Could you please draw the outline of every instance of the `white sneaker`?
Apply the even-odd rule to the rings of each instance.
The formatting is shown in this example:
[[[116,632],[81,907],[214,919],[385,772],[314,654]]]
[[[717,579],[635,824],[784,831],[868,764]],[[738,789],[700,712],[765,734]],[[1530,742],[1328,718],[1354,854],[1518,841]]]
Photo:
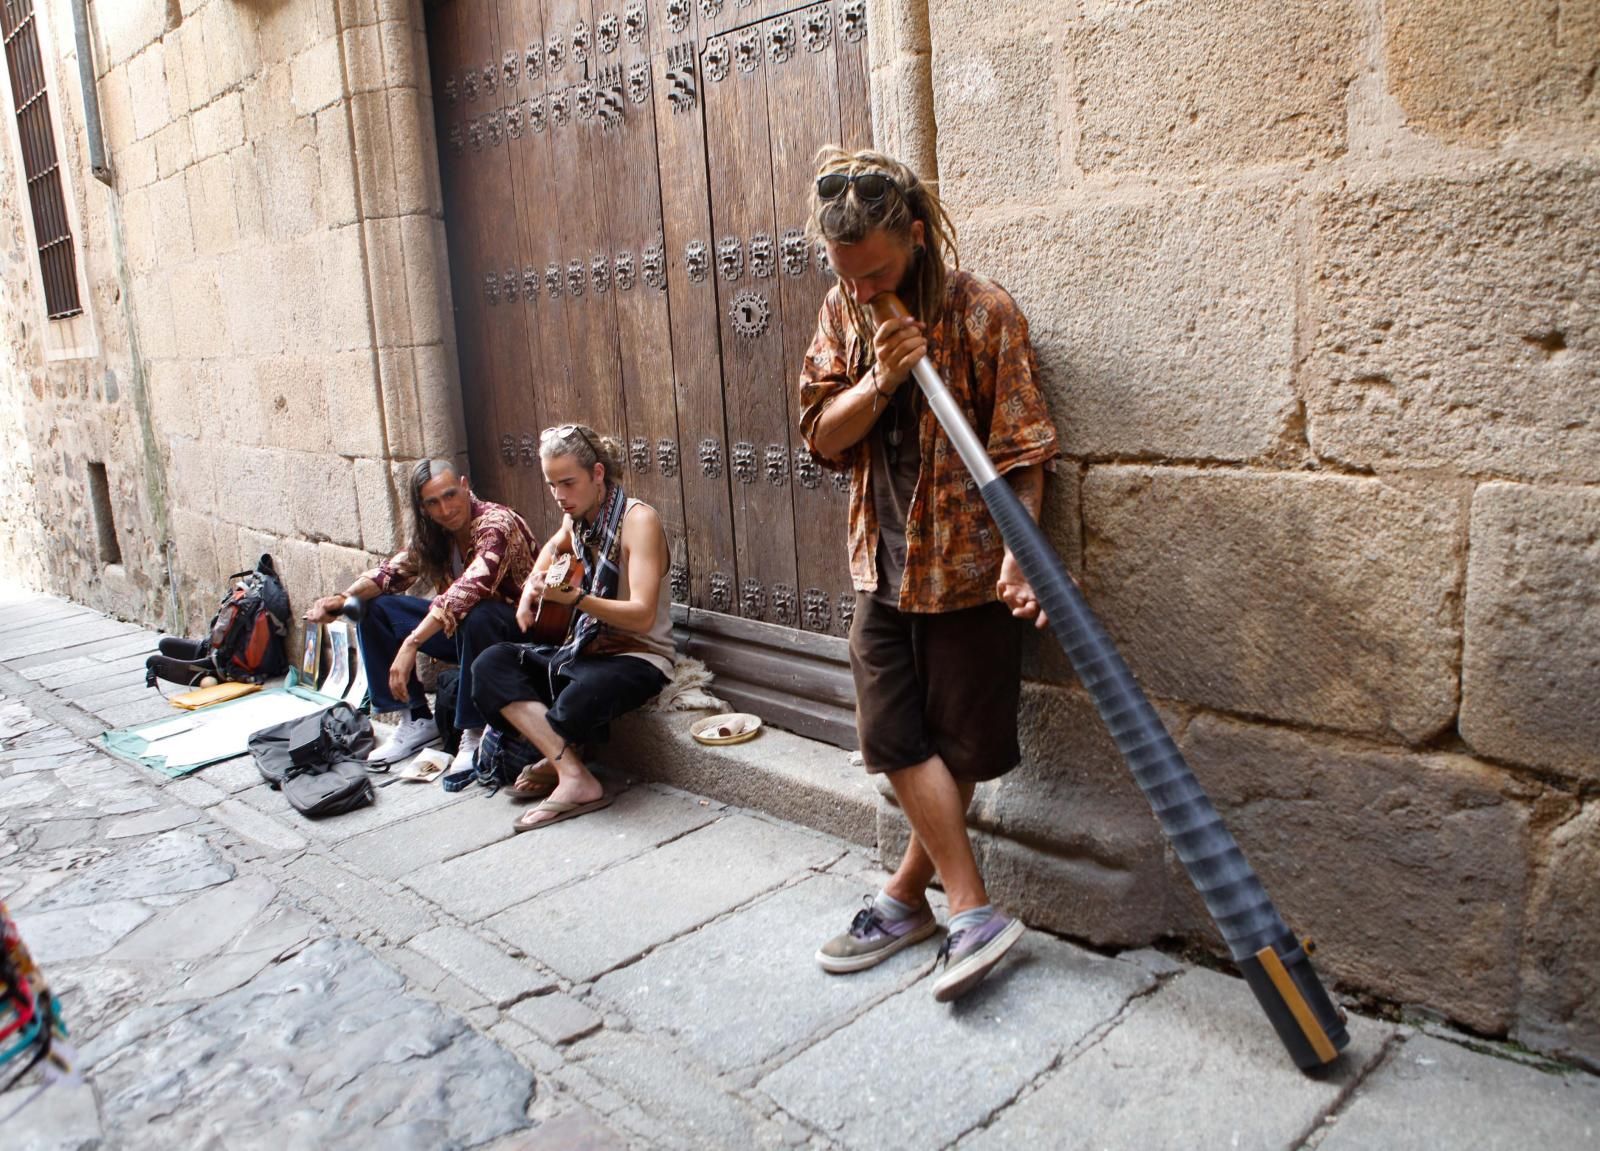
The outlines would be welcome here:
[[[407,716],[398,727],[391,738],[368,754],[368,762],[391,763],[407,758],[426,747],[439,742],[440,736],[434,717],[419,718]]]
[[[459,748],[452,761],[449,770],[452,774],[472,767],[475,754],[481,742],[483,735],[483,728],[477,729],[467,729],[462,731]]]

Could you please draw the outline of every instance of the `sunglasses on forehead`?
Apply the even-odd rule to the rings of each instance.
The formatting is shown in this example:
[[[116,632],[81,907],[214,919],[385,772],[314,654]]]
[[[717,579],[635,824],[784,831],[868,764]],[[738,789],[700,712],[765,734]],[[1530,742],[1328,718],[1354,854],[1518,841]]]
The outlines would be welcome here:
[[[887,197],[891,189],[898,190],[898,185],[887,175],[880,172],[866,172],[851,174],[836,172],[817,177],[816,189],[819,199],[825,202],[840,199],[853,185],[857,198],[865,202],[877,203]]]

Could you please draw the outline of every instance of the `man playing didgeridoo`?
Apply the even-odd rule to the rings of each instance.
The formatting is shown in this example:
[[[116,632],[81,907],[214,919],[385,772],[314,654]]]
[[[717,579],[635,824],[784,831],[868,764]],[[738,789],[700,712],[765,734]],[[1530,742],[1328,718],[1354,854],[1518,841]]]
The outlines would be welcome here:
[[[571,605],[575,613],[564,644],[555,645],[508,642],[492,647],[478,658],[473,670],[473,697],[478,709],[495,727],[520,733],[545,756],[507,789],[514,799],[542,799],[514,823],[515,831],[527,831],[605,807],[611,800],[582,760],[579,748],[614,718],[647,702],[669,681],[674,651],[671,634],[668,544],[660,519],[653,507],[627,497],[618,480],[620,445],[579,423],[546,429],[540,440],[541,463],[550,491],[564,514],[562,525],[540,551],[516,609],[518,624],[530,631],[542,604]],[[547,582],[546,575],[559,556],[571,554],[583,563],[581,586]]]
[[[881,154],[827,148],[820,155],[810,223],[839,281],[825,298],[800,380],[802,433],[815,456],[851,475],[848,540],[856,603],[849,640],[861,747],[868,772],[885,773],[914,833],[898,869],[844,932],[821,947],[816,959],[827,972],[862,971],[938,930],[925,890],[937,871],[949,899],[950,916],[934,998],[952,1001],[982,980],[1025,929],[990,903],[964,822],[977,782],[998,777],[1017,765],[1021,626],[1010,617],[1041,618],[1038,603],[955,451],[911,378],[912,366],[929,355],[993,461],[1037,519],[1046,464],[1057,455],[1057,436],[1040,389],[1025,317],[999,284],[957,268],[953,228],[933,189],[905,165]],[[865,305],[878,293],[896,292],[914,317],[874,324]]]

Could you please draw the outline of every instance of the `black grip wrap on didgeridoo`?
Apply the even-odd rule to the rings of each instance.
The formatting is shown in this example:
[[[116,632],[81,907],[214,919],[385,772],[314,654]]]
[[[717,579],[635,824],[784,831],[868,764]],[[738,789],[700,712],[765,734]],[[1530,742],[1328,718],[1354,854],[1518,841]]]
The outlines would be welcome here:
[[[984,485],[979,491],[1048,617],[1049,624],[1228,945],[1235,960],[1243,966],[1260,963],[1255,956],[1265,947],[1281,956],[1334,1049],[1349,1042],[1343,1022],[1281,916],[1154,709],[1044,535],[1003,476]],[[1298,1066],[1308,1070],[1328,1061],[1313,1052],[1301,1027],[1270,982],[1253,978],[1248,981]]]

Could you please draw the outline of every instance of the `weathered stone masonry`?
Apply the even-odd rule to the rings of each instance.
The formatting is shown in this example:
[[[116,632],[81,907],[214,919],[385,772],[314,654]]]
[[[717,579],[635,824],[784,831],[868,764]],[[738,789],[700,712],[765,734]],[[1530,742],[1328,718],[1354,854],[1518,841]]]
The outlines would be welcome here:
[[[1347,989],[1434,1008],[1463,1024],[1600,1064],[1600,366],[1600,0],[1545,5],[1404,0],[1131,3],[1118,0],[872,0],[873,102],[879,142],[939,176],[960,223],[965,262],[1007,284],[1028,312],[1069,458],[1047,495],[1046,525],[1290,920],[1322,943],[1322,967]],[[47,359],[14,175],[0,177],[1,448],[14,486],[0,509],[0,571],[131,618],[193,626],[207,615],[221,575],[270,549],[300,601],[395,543],[400,471],[420,454],[461,454],[464,445],[420,0],[220,0],[90,4],[114,187],[89,179],[66,0],[39,0],[52,33],[49,54],[99,347],[88,359]],[[1027,763],[977,802],[983,861],[998,896],[1038,924],[1110,944],[1174,937],[1216,946],[1208,923],[1059,653],[1038,644],[1025,704]],[[86,461],[106,463],[124,563],[101,564],[86,494]],[[885,802],[878,833],[886,853],[903,841],[904,820]]]
[[[1323,966],[1348,987],[1435,1008],[1470,1026],[1600,1060],[1600,862],[1592,838],[1600,767],[1600,210],[1600,5],[1422,0],[1257,4],[896,0],[873,8],[874,87],[882,139],[938,173],[962,231],[964,261],[1010,286],[1028,313],[1070,464],[1050,495],[1049,529],[1287,915],[1322,944]],[[1034,919],[1107,942],[1214,934],[1176,867],[1160,868],[1161,838],[1058,652],[1041,643],[1027,706],[1028,758],[1021,779],[979,799],[990,871]],[[892,849],[903,821],[889,811],[884,839]]]

